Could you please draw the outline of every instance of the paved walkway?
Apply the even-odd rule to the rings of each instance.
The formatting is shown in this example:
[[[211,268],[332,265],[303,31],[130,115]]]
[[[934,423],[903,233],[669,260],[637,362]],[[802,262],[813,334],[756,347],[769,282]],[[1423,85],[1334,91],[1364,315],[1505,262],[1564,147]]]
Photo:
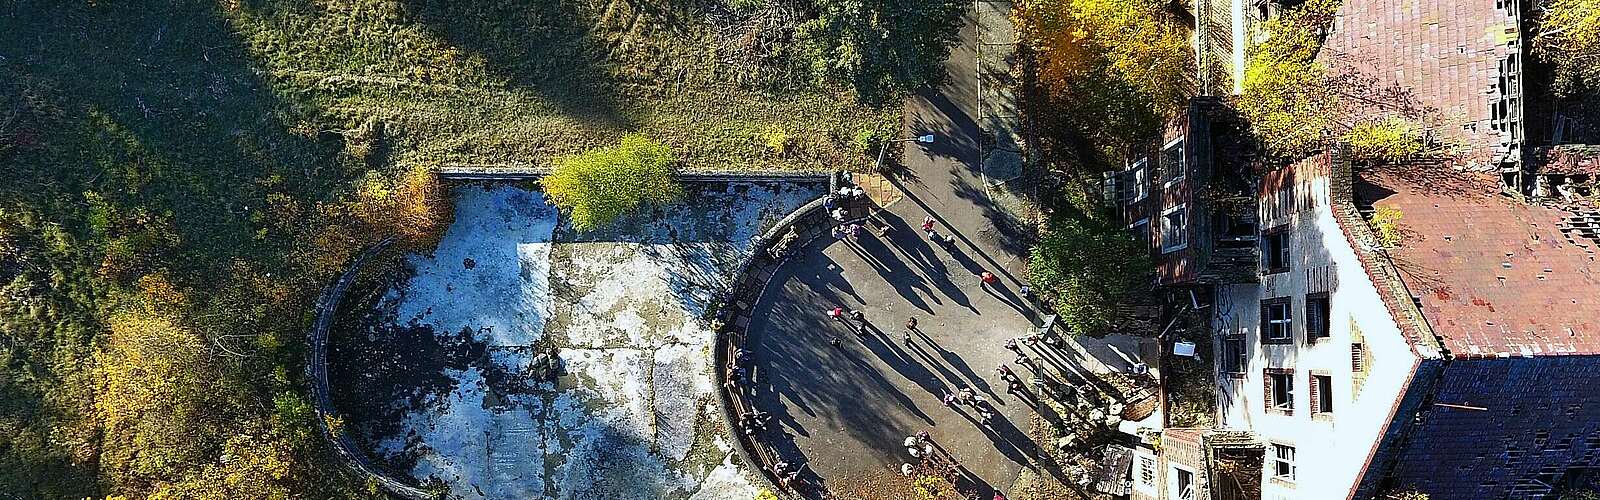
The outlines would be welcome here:
[[[1019,295],[1028,238],[991,193],[1007,178],[989,178],[983,160],[996,152],[993,128],[980,126],[978,117],[997,114],[980,112],[979,23],[971,18],[947,64],[951,78],[945,87],[928,91],[907,101],[906,137],[933,132],[938,140],[927,148],[907,147],[904,170],[888,178],[900,195],[877,217],[892,228],[884,238],[865,232],[857,242],[819,238],[779,269],[753,311],[749,344],[755,364],[757,407],[772,413],[785,437],[773,445],[788,462],[808,464],[809,474],[831,488],[894,472],[909,459],[900,443],[906,436],[925,430],[973,475],[1004,491],[1023,468],[1038,460],[1038,452],[1025,434],[1031,409],[1022,401],[1006,394],[995,367],[1014,358],[1003,346],[1005,339],[1025,335],[1038,315]],[[970,385],[996,405],[1001,416],[991,429],[979,426],[971,409],[947,409],[939,399],[943,393]],[[835,306],[864,311],[873,328],[860,338],[827,314]],[[918,227],[926,215],[936,219],[939,233],[956,235],[955,245],[930,244]],[[920,333],[908,344],[901,339],[907,317],[917,317]],[[998,287],[982,287],[977,275],[987,270],[1001,278]],[[828,344],[833,335],[845,340],[839,348]],[[1025,378],[1032,372],[1012,365]],[[984,15],[979,1],[973,17]]]

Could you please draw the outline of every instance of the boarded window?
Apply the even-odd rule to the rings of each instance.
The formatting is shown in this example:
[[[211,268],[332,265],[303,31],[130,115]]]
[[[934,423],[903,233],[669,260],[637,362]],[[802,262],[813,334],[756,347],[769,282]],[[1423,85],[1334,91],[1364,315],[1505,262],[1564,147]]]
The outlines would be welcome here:
[[[1364,344],[1359,342],[1351,343],[1351,349],[1352,371],[1359,373],[1364,371]]]

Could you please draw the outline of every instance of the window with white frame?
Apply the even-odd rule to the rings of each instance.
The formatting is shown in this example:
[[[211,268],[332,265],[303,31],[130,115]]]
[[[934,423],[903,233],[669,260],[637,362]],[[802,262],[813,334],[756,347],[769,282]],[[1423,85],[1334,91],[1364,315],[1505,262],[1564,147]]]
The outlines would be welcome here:
[[[1260,327],[1262,343],[1291,343],[1293,338],[1291,300],[1287,297],[1279,297],[1261,301],[1261,322]]]
[[[1151,248],[1151,241],[1150,222],[1148,218],[1144,218],[1137,221],[1130,225],[1129,228],[1134,235],[1137,241],[1142,244],[1143,250],[1147,253]]]
[[[1185,176],[1184,141],[1180,137],[1165,145],[1162,150],[1159,158],[1162,177],[1163,187],[1169,187]]]
[[[1148,196],[1149,188],[1148,158],[1142,158],[1134,164],[1131,170],[1132,174],[1131,177],[1132,201],[1137,202],[1143,200]]]
[[[1161,241],[1162,253],[1168,253],[1186,248],[1188,235],[1186,211],[1185,206],[1175,206],[1164,211],[1161,218]]]
[[[1176,500],[1194,500],[1195,496],[1195,478],[1193,472],[1176,466],[1171,467],[1172,477],[1170,484],[1171,490],[1169,497]]]
[[[1271,471],[1273,478],[1285,481],[1295,481],[1295,455],[1296,451],[1294,447],[1280,444],[1272,444]]]

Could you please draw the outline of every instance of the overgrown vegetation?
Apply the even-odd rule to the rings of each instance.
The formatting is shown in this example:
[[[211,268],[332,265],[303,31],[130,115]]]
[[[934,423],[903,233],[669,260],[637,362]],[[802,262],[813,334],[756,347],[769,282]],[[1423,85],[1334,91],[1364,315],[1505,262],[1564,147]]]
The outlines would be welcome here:
[[[804,49],[820,43],[791,36],[821,14],[901,16],[922,3],[882,0],[851,11],[755,1],[748,12],[714,2],[576,0],[431,2],[381,0],[115,3],[20,1],[0,6],[0,171],[9,179],[0,192],[0,490],[23,497],[364,498],[380,494],[336,465],[317,433],[302,374],[308,313],[319,291],[356,251],[388,235],[400,236],[404,247],[427,247],[451,216],[432,172],[438,165],[503,166],[547,163],[643,132],[674,149],[684,169],[866,167],[873,160],[853,148],[855,133],[898,115],[893,93],[918,85],[916,69],[943,58],[942,46],[925,42],[890,59],[863,59],[819,86]],[[939,40],[946,23],[924,15],[918,25],[887,19],[920,40]],[[855,90],[857,82],[877,82],[882,106],[863,105]],[[865,41],[867,24],[852,20],[832,33]],[[774,128],[789,134],[781,155],[760,132]]]
[[[1401,210],[1391,207],[1378,207],[1373,214],[1369,223],[1374,232],[1380,246],[1387,249],[1399,248],[1403,241],[1403,231],[1399,224],[1404,214]]]
[[[1152,268],[1147,249],[1122,226],[1097,213],[1070,213],[1059,211],[1049,219],[1038,243],[1031,249],[1028,270],[1031,284],[1045,293],[1063,325],[1070,333],[1080,335],[1101,335],[1109,332],[1125,319],[1124,307],[1135,294],[1149,290]]]
[[[961,0],[807,0],[813,17],[800,26],[796,35],[801,39],[814,76],[820,82],[846,82],[864,102],[881,104],[944,77],[943,56],[957,40],[962,15],[972,4]]]
[[[575,229],[582,231],[593,230],[645,204],[667,203],[681,195],[682,190],[674,178],[672,150],[637,134],[626,137],[616,146],[597,149],[586,153],[556,159],[556,168],[541,180],[541,186],[552,202],[563,210]]]
[[[1100,172],[1117,169],[1133,147],[1155,136],[1164,122],[1179,113],[1195,90],[1193,51],[1189,41],[1190,29],[1164,2],[1149,0],[1123,1],[1097,0],[1024,0],[1017,5],[1014,18],[1037,79],[1026,82],[1025,112],[1031,115],[1039,141],[1039,163],[1064,182],[1045,196],[1053,208],[1040,239],[1030,253],[1029,280],[1053,306],[1067,330],[1075,334],[1098,335],[1112,330],[1125,315],[1124,302],[1131,295],[1147,289],[1152,271],[1147,252],[1121,225],[1112,221],[1095,196],[1088,195],[1087,184],[1098,181]]]
[[[1360,161],[1397,162],[1437,151],[1427,143],[1423,125],[1427,114],[1406,91],[1398,87],[1379,85],[1373,76],[1328,67],[1316,58],[1341,1],[1337,0],[1310,0],[1261,25],[1265,41],[1250,46],[1240,95],[1234,105],[1248,121],[1266,153],[1274,159],[1288,161],[1304,158],[1336,141],[1350,143],[1352,158]]]
[[[1037,63],[1036,106],[1051,113],[1035,113],[1045,150],[1054,151],[1074,165],[1057,168],[1090,169],[1118,166],[1131,145],[1153,136],[1166,119],[1176,115],[1195,92],[1193,52],[1189,26],[1169,9],[1170,3],[1153,0],[1024,0],[1017,5],[1016,21],[1026,46],[1031,50]]]
[[[1553,64],[1555,71],[1555,90],[1560,94],[1567,97],[1600,90],[1600,28],[1600,0],[1545,0],[1539,4],[1537,20],[1539,27],[1533,39],[1534,53]]]

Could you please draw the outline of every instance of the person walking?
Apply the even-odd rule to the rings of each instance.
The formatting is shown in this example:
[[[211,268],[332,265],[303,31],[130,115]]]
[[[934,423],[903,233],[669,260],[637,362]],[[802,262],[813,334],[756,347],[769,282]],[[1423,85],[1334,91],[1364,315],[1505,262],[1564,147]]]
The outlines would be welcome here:
[[[856,333],[859,335],[865,335],[867,331],[867,325],[868,323],[864,313],[859,310],[852,310],[850,313],[850,318],[855,325]]]
[[[998,285],[999,281],[997,277],[988,271],[983,271],[978,276],[980,279],[982,285],[986,287],[994,287]]]
[[[937,235],[935,228],[935,220],[930,216],[926,216],[921,225],[921,228],[926,234],[930,240],[935,240]]]
[[[841,307],[836,307],[826,312],[832,319],[839,320],[843,321],[844,309]]]
[[[842,240],[846,238],[846,233],[838,226],[834,226],[830,231],[830,235],[836,240]]]
[[[862,229],[861,225],[857,223],[852,223],[847,226],[846,233],[851,240],[859,240],[859,235]]]

